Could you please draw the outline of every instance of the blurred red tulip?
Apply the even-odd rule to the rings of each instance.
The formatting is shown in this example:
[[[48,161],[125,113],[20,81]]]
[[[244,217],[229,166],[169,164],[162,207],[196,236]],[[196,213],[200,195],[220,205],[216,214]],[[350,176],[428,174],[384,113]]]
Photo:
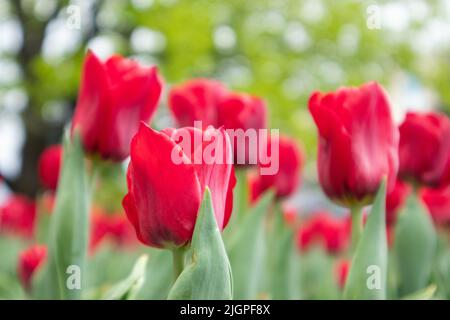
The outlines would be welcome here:
[[[92,214],[91,219],[90,248],[91,252],[95,251],[103,241],[109,240],[115,245],[122,248],[134,244],[136,239],[135,233],[132,226],[123,213],[119,213],[109,214],[99,209],[95,209]]]
[[[402,179],[412,179],[421,184],[434,187],[441,185],[448,184],[448,175],[450,171],[450,119],[444,114],[433,113],[419,114],[410,112],[406,116],[406,118],[400,127],[400,140],[399,149],[400,167],[399,174]]]
[[[411,187],[407,184],[399,180],[397,180],[393,189],[387,194],[386,201],[386,224],[391,225],[395,224],[399,210],[402,208],[407,198],[411,191]]]
[[[38,168],[39,177],[43,186],[51,190],[56,190],[57,188],[60,171],[61,164],[62,160],[62,145],[52,145],[44,150],[39,159]]]
[[[236,136],[231,137],[234,150],[235,161],[239,164],[255,164],[252,159],[257,159],[256,154],[252,154],[253,148],[250,148],[248,140],[244,138],[244,133],[250,129],[257,130],[267,128],[267,109],[265,103],[261,98],[247,94],[234,92],[230,91],[218,81],[205,79],[194,79],[172,88],[169,94],[169,106],[176,121],[179,126],[193,126],[195,120],[202,121],[203,129],[210,125],[216,128],[224,127],[225,129],[242,130],[243,134],[236,132]]]
[[[22,195],[11,195],[0,208],[0,232],[4,232],[16,234],[26,238],[32,238],[34,234],[36,215],[36,206],[35,202]]]
[[[309,249],[311,245],[316,244],[322,245],[328,253],[336,254],[346,249],[349,241],[349,236],[346,219],[335,217],[327,212],[316,212],[300,228],[297,235],[297,242],[300,249],[304,251]]]
[[[47,247],[43,245],[34,245],[20,252],[17,266],[17,272],[22,285],[28,292],[31,288],[31,284],[33,276],[45,262],[47,258]]]
[[[138,62],[118,56],[112,56],[105,62],[100,61],[93,52],[89,51],[85,59],[81,84],[76,108],[72,125],[72,130],[79,130],[85,147],[90,152],[98,152],[103,158],[121,161],[129,155],[129,147],[131,139],[136,132],[141,121],[149,121],[154,113],[160,97],[162,86],[162,81],[159,76],[156,67],[142,67]]]
[[[172,88],[169,93],[169,107],[179,127],[194,126],[194,121],[202,121],[204,128],[210,125],[216,127],[220,127],[218,120],[218,106],[220,101],[227,91],[226,87],[218,81],[206,79],[194,79]]]
[[[329,198],[347,207],[356,204],[362,205],[371,203],[379,187],[383,177],[387,175],[389,188],[393,188],[398,170],[398,143],[399,137],[398,130],[392,119],[389,103],[382,88],[376,82],[365,84],[358,88],[342,88],[334,92],[324,94],[319,92],[313,93],[309,101],[309,109],[319,130],[318,171],[320,184]]]
[[[127,174],[128,192],[123,201],[123,205],[140,241],[147,245],[155,247],[167,247],[182,246],[188,243],[191,239],[199,207],[206,187],[210,188],[217,224],[221,230],[227,225],[232,209],[232,191],[236,182],[232,162],[231,146],[226,132],[222,129],[217,130],[210,128],[204,132],[195,128],[167,129],[162,132],[158,132],[142,124],[131,144],[131,159]],[[215,151],[213,162],[206,162],[201,153],[211,145],[211,136],[214,141],[221,141]],[[185,139],[192,141],[202,140],[200,148],[192,149],[192,145],[186,145]],[[174,155],[180,157],[181,163],[175,163]]]
[[[448,186],[438,189],[424,188],[421,192],[421,197],[423,201],[426,205],[433,219],[437,224],[442,225],[450,225],[450,186]]]
[[[273,161],[278,161],[278,171],[274,174],[265,174],[267,175],[258,174],[254,176],[250,176],[250,189],[251,199],[254,201],[263,193],[272,187],[278,198],[281,198],[289,196],[295,192],[299,185],[300,181],[300,175],[304,160],[304,152],[293,139],[286,137],[280,137],[278,149],[279,153],[278,157],[272,157]],[[268,141],[268,145],[267,150],[271,150],[272,137]],[[259,166],[264,167],[261,163]]]
[[[291,226],[295,226],[296,223],[298,219],[298,216],[296,208],[293,207],[286,204],[285,203],[282,207],[283,211],[283,218],[287,225]]]
[[[348,260],[343,259],[338,261],[337,262],[335,266],[335,276],[338,284],[341,289],[342,289],[346,286],[345,285],[348,275],[350,268],[350,261]]]

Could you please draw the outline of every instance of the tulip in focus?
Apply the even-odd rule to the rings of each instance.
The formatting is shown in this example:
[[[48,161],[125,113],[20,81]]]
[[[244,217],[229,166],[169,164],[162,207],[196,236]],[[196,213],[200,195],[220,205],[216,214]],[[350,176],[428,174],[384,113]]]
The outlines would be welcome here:
[[[33,276],[41,267],[45,262],[47,258],[47,247],[43,245],[34,245],[20,253],[17,268],[17,272],[20,280],[25,290],[29,291],[31,288],[31,284]]]
[[[25,196],[19,195],[11,195],[0,208],[0,233],[9,233],[18,235],[25,238],[31,238],[34,236],[36,216],[36,206],[35,202]]]
[[[409,112],[400,127],[400,138],[399,151],[400,167],[399,174],[402,179],[411,180],[422,185],[434,187],[441,186],[448,184],[448,174],[450,171],[450,120],[445,114],[431,113],[421,114]]]
[[[123,205],[130,221],[134,227],[138,238],[142,243],[154,247],[172,249],[186,245],[191,239],[195,224],[197,215],[205,188],[209,187],[212,197],[214,211],[218,227],[221,231],[227,224],[231,214],[233,201],[232,191],[235,183],[231,146],[226,132],[222,129],[218,130],[211,128],[204,131],[194,128],[168,129],[158,132],[142,123],[138,132],[131,142],[131,158],[127,175],[128,192],[123,201]],[[204,159],[206,152],[213,145],[211,141],[216,141],[212,159]],[[200,147],[192,148],[192,141],[202,140]]]
[[[156,67],[144,67],[135,61],[118,56],[112,56],[104,62],[100,61],[93,52],[89,51],[85,59],[78,100],[71,128],[80,132],[85,149],[89,152],[99,153],[103,158],[118,161],[124,160],[129,154],[129,148],[132,137],[137,131],[141,121],[150,121],[156,109],[162,89],[162,83]]]
[[[38,168],[39,177],[41,182],[43,186],[50,190],[56,190],[57,188],[60,171],[62,159],[62,145],[52,145],[44,150],[39,159]]]

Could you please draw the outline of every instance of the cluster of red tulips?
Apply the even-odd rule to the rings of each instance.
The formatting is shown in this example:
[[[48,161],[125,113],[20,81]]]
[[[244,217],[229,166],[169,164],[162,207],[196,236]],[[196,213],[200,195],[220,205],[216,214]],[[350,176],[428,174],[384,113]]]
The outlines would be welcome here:
[[[20,195],[11,195],[0,209],[0,237],[19,237],[26,240],[28,247],[17,256],[17,274],[26,296],[33,298],[69,299],[90,298],[128,299],[148,297],[155,270],[170,269],[173,274],[159,298],[182,299],[269,299],[330,298],[365,299],[450,297],[450,269],[438,268],[450,252],[448,233],[450,222],[450,119],[442,113],[408,113],[400,126],[393,122],[389,99],[379,84],[371,82],[356,88],[342,88],[330,93],[314,92],[309,99],[309,109],[318,131],[317,174],[321,189],[331,201],[348,210],[348,215],[339,216],[318,208],[316,212],[298,212],[284,201],[299,190],[305,157],[302,145],[291,137],[266,134],[262,143],[278,164],[275,174],[262,174],[260,169],[266,166],[247,139],[239,140],[229,136],[227,130],[268,130],[268,112],[263,98],[233,91],[217,80],[195,79],[170,87],[167,103],[176,128],[157,128],[150,126],[161,99],[164,83],[156,67],[146,67],[133,60],[117,56],[102,61],[90,50],[85,57],[76,110],[61,145],[54,145],[44,151],[37,167],[44,191],[36,202]],[[138,260],[128,277],[116,284],[105,282],[93,291],[85,289],[87,261],[93,258],[106,242],[115,246],[115,256],[127,259],[124,252],[133,250],[149,255]],[[111,202],[120,201],[122,209],[99,205],[97,194],[107,189],[104,171],[120,172],[111,179],[121,186],[124,160],[127,164],[126,185],[109,195]],[[201,158],[207,149],[214,149],[212,163]],[[76,273],[69,271],[77,267],[80,285],[69,286]]]

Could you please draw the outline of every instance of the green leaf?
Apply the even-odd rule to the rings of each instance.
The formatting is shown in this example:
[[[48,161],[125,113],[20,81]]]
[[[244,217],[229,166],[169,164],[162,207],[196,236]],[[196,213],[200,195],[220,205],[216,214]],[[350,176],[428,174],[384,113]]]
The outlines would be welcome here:
[[[383,180],[376,197],[370,214],[360,239],[357,245],[355,253],[352,260],[349,274],[344,293],[345,299],[386,299],[387,283],[387,247],[385,217],[386,185],[385,179]]]
[[[294,238],[294,231],[287,228],[283,228],[277,238],[275,239],[274,248],[271,252],[273,256],[272,266],[273,266],[270,274],[271,280],[271,284],[272,298],[280,300],[293,299],[299,299],[300,295],[299,291],[300,287],[300,272],[299,254],[295,245]]]
[[[125,279],[115,285],[106,292],[103,299],[108,300],[132,300],[136,298],[145,280],[146,274],[146,269],[148,258],[148,256],[144,254],[138,259],[133,268],[129,276]]]
[[[412,193],[409,197],[406,204],[401,212],[396,226],[395,235],[395,251],[399,282],[399,292],[400,296],[411,294],[426,287],[429,282],[432,269],[432,263],[435,255],[437,239],[433,224],[431,218],[426,209],[418,199],[416,195]]]
[[[247,178],[247,170],[245,169],[239,168],[235,170],[236,176],[236,185],[233,191],[233,211],[226,229],[223,232],[223,236],[225,241],[234,235],[239,228],[241,222],[248,210],[250,196],[249,195],[249,188]]]
[[[68,133],[64,139],[63,164],[56,199],[55,209],[51,217],[48,246],[49,250],[49,256],[46,271],[42,284],[42,288],[38,291],[42,298],[57,299],[80,299],[83,288],[86,254],[88,242],[89,204],[90,200],[87,175],[84,160],[84,156],[79,135],[74,135],[71,140]]]
[[[333,257],[329,256],[323,247],[318,245],[305,252],[307,253],[302,254],[301,261],[302,262],[300,271],[301,273],[301,291],[303,299],[315,299],[328,300],[332,299],[335,300],[340,298],[340,291],[336,280],[334,268],[335,268],[335,261]]]
[[[228,250],[234,278],[234,299],[255,299],[260,292],[264,270],[266,240],[264,226],[265,216],[274,197],[273,192],[269,191],[258,202],[245,216],[240,225],[238,230],[229,243]]]
[[[206,188],[204,196],[197,219],[193,235],[190,254],[190,260],[176,281],[169,294],[169,299],[187,299],[191,300],[210,299],[216,299],[223,300],[232,298],[233,282],[230,265],[216,220],[214,214],[210,190]]]
[[[437,286],[433,284],[423,289],[418,291],[414,293],[409,295],[402,298],[402,300],[428,300],[432,299],[437,289]]]
[[[166,299],[173,282],[173,271],[172,256],[169,250],[154,249],[150,249],[149,261],[147,265],[146,278],[143,286],[139,292],[137,299],[148,300],[157,300]]]

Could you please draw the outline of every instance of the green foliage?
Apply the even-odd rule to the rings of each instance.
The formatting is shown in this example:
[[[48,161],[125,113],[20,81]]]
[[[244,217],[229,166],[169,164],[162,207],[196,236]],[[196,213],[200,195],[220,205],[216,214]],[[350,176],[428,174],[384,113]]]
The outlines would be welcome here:
[[[388,252],[386,235],[385,216],[386,186],[386,182],[383,180],[378,192],[360,240],[357,245],[355,253],[352,259],[351,265],[344,293],[344,297],[348,299],[386,299],[387,289],[387,282]]]
[[[270,254],[267,255],[267,263],[269,267],[269,274],[266,276],[270,278],[271,299],[288,300],[300,299],[300,277],[301,265],[299,252],[295,245],[294,230],[288,227],[283,219],[281,210],[276,210],[274,219],[274,223],[270,237],[269,250]]]
[[[79,299],[83,288],[83,284],[77,289],[69,288],[66,283],[70,274],[67,273],[69,266],[76,266],[80,272],[81,280],[84,280],[85,262],[88,243],[89,220],[89,194],[88,179],[84,161],[84,155],[79,135],[75,134],[72,139],[68,133],[64,140],[63,163],[56,200],[55,208],[51,218],[48,245],[49,253],[43,291],[49,295],[44,298],[63,299]]]
[[[230,265],[222,238],[215,219],[210,190],[206,188],[203,200],[198,215],[193,235],[190,253],[190,258],[187,264],[173,286],[169,294],[169,299],[189,299],[193,300],[208,299],[228,300],[232,298],[233,294],[233,280]]]
[[[266,193],[250,211],[246,213],[239,226],[239,228],[227,244],[227,249],[233,273],[234,285],[234,299],[256,299],[262,288],[261,278],[264,273],[264,264],[266,252],[266,242],[265,217],[268,212],[274,197],[274,193],[270,191]]]
[[[396,226],[395,235],[395,244],[396,262],[398,270],[399,284],[399,292],[401,296],[408,295],[425,288],[429,282],[436,251],[436,235],[431,217],[424,206],[417,197],[417,194],[411,194],[408,199],[405,206],[402,211]]]
[[[145,281],[147,261],[148,261],[148,255],[142,255],[136,262],[131,272],[128,277],[115,285],[106,292],[103,298],[106,300],[131,300],[136,298],[140,291]]]

